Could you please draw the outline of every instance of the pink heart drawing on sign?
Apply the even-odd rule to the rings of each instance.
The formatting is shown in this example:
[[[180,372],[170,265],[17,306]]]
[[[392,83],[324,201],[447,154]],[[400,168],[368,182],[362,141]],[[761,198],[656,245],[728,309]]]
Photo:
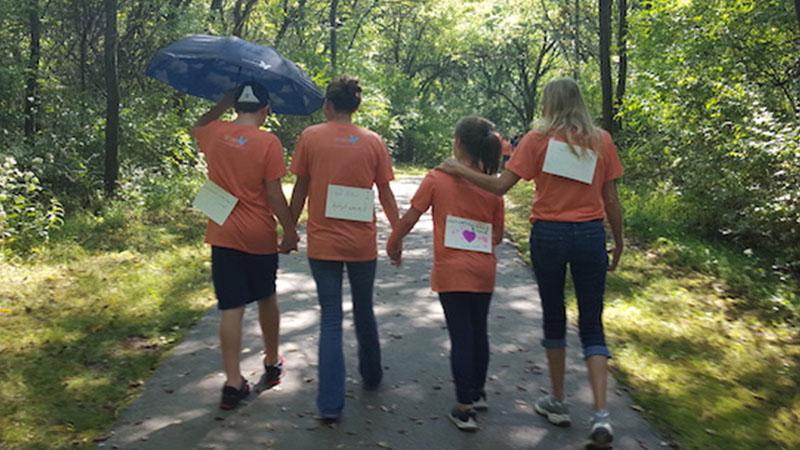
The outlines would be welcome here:
[[[474,241],[477,236],[476,233],[470,230],[465,230],[461,232],[463,236],[466,241],[472,243],[470,242]]]

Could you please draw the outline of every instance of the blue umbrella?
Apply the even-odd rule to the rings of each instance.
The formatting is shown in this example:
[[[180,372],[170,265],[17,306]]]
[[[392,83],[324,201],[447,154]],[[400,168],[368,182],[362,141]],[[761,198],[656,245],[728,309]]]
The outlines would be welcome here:
[[[203,35],[194,35],[183,38],[160,50],[154,55],[147,68],[146,74],[183,92],[218,102],[227,91],[249,81],[258,82],[269,91],[272,109],[276,114],[299,115],[308,115],[322,107],[323,95],[310,78],[291,61],[284,58],[273,48],[254,44],[236,37],[219,37]]]

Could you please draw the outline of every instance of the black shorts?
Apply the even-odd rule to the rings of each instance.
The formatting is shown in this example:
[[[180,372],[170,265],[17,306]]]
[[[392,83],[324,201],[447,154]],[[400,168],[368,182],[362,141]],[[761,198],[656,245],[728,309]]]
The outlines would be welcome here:
[[[275,293],[276,289],[276,275],[278,267],[278,254],[257,255],[227,248],[212,246],[212,278],[218,302],[218,309],[222,310],[236,308],[252,302],[264,299]]]

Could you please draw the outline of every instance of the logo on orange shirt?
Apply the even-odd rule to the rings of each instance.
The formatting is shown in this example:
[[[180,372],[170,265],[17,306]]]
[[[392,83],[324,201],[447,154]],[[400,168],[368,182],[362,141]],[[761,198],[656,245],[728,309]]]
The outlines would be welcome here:
[[[342,137],[338,137],[334,140],[338,143],[340,143],[354,145],[360,141],[359,137],[355,135],[350,135],[346,138]]]
[[[244,136],[240,136],[236,137],[232,136],[224,136],[224,138],[223,138],[226,143],[230,145],[243,146],[248,142],[248,139]]]

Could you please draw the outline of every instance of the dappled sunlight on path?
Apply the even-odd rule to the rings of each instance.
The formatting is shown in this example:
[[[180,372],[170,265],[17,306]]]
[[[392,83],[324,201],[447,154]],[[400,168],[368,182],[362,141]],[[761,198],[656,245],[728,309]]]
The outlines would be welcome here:
[[[591,397],[575,331],[570,329],[567,390],[574,424],[572,428],[555,428],[533,412],[533,402],[547,386],[546,363],[539,341],[541,333],[541,314],[531,273],[507,242],[498,247],[498,279],[489,319],[491,355],[487,388],[491,411],[479,415],[481,431],[471,435],[457,431],[445,417],[455,399],[448,359],[449,343],[439,300],[429,287],[432,252],[430,215],[425,215],[405,243],[403,267],[391,267],[382,255],[379,262],[375,293],[375,310],[379,325],[385,371],[384,385],[375,393],[361,390],[357,369],[357,353],[348,288],[345,281],[344,341],[347,371],[347,402],[341,424],[331,429],[316,422],[318,305],[304,252],[281,258],[278,287],[282,316],[282,352],[286,359],[285,379],[279,387],[250,397],[247,403],[233,412],[225,413],[216,408],[223,379],[216,331],[218,313],[211,310],[147,383],[143,395],[121,417],[113,437],[102,445],[106,448],[271,448],[280,449],[391,448],[395,449],[516,448],[559,449],[582,448],[588,431]],[[618,438],[614,449],[659,448],[661,438],[629,407],[630,399],[611,382],[609,398]],[[250,307],[246,315],[243,343],[243,373],[253,383],[260,377],[261,343],[255,308]],[[406,208],[420,177],[401,179],[393,184],[402,210]],[[382,253],[388,228],[382,218],[379,241]]]

